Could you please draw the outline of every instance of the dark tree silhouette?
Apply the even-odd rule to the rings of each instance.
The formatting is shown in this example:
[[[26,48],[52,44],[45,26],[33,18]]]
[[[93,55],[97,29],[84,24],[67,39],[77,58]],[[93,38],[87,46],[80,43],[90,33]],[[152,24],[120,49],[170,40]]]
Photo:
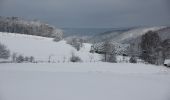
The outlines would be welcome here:
[[[141,55],[140,57],[146,62],[151,63],[149,64],[154,64],[158,65],[163,64],[164,60],[163,62],[163,54],[161,44],[161,40],[158,34],[158,33],[152,31],[148,31],[147,33],[142,36],[141,43],[140,45],[142,50]]]
[[[10,56],[10,52],[6,47],[6,46],[0,43],[0,58],[4,59],[8,59]]]

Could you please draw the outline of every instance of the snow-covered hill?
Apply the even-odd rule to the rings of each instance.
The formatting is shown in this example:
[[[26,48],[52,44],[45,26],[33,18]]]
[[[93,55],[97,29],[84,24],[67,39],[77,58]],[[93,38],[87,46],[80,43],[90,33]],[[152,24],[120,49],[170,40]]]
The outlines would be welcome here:
[[[151,31],[157,31],[165,28],[165,26],[160,26],[156,27],[140,27],[130,28],[119,30],[115,30],[108,32],[100,34],[90,39],[96,42],[100,41],[101,43],[101,41],[110,40],[121,43],[126,43],[139,37],[146,33],[146,32]]]
[[[99,61],[100,59],[100,55],[96,54],[93,54],[89,53],[91,45],[91,44],[84,43],[83,46],[80,51],[75,50],[72,46],[66,43],[67,42],[63,40],[59,42],[55,42],[54,43],[53,38],[48,38],[36,36],[27,35],[10,33],[4,33],[0,32],[0,42],[5,45],[6,45],[9,50],[13,53],[21,54],[25,56],[34,56],[36,60],[41,61],[48,61],[49,59],[49,57],[51,57],[51,61],[56,62],[64,62],[62,61],[68,62],[71,56],[72,52],[73,52],[78,56],[85,62],[89,62],[91,60],[95,61]]]
[[[162,29],[157,31],[162,40],[170,39],[170,27],[166,27]]]
[[[146,27],[144,28],[142,27],[130,30],[121,34],[116,37],[113,38],[114,41],[118,42],[131,41],[131,40],[141,36],[147,32],[150,31],[156,31],[161,29],[165,27],[163,26],[159,27]]]
[[[119,36],[121,34],[130,30],[135,29],[133,28],[115,28],[111,29],[105,32],[98,34],[96,34],[88,40],[91,42],[101,42],[107,40],[111,40],[115,37]]]
[[[52,38],[48,38],[36,36],[16,34],[4,33],[0,33],[0,42],[5,45],[10,49],[12,53],[16,52],[25,56],[34,56],[36,60],[43,61],[48,61],[50,55],[52,61],[56,62],[60,62],[67,61],[64,63],[0,63],[0,100],[170,100],[170,69],[162,66],[147,65],[143,64],[114,63],[90,62],[90,60],[96,61],[100,61],[100,55],[94,54],[89,53],[91,46],[91,44],[84,43],[80,51],[76,51],[72,46],[68,44],[63,40],[59,42],[54,42]],[[84,61],[81,63],[74,63],[68,62],[72,52],[79,56]]]

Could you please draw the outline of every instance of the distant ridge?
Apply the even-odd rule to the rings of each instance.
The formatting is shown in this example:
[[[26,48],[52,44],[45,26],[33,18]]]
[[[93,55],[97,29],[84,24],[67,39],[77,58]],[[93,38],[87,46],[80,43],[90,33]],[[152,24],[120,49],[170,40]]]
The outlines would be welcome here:
[[[159,27],[140,27],[130,28],[115,30],[109,31],[99,34],[98,34],[90,39],[91,40],[95,42],[101,42],[107,40],[109,40],[121,43],[126,43],[131,41],[137,38],[138,38],[147,32],[151,30],[152,31],[157,31],[155,32],[159,31],[160,35],[164,30],[165,34],[164,32],[165,36],[169,35],[168,36],[170,35],[166,32],[169,28],[168,28],[165,26],[161,26]]]

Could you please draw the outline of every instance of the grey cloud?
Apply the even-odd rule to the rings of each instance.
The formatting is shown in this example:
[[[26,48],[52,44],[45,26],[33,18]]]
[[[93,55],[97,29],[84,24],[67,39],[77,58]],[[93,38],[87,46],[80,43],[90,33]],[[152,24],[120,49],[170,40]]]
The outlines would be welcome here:
[[[0,10],[0,15],[7,16],[19,16],[31,19],[37,19],[44,20],[44,21],[55,25],[59,27],[126,27],[130,26],[147,25],[170,25],[170,13],[170,9],[169,0],[5,0],[0,6],[3,4],[2,8],[4,9]]]

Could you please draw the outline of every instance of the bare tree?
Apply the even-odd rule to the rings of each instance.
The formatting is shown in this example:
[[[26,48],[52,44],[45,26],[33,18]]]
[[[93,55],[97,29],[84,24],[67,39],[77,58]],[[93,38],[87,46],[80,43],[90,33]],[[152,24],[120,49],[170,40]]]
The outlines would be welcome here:
[[[170,39],[167,39],[163,41],[161,45],[162,45],[163,51],[163,58],[165,59],[169,59],[170,57]]]
[[[34,62],[35,60],[36,59],[32,56],[28,59],[30,59],[30,62]]]
[[[12,62],[16,62],[17,57],[17,53],[13,53],[12,56]]]
[[[63,32],[60,30],[54,30],[53,33],[52,37],[53,36],[54,37],[54,41],[57,42],[63,39]]]
[[[90,62],[94,61],[94,55],[93,54],[89,54],[89,56]]]
[[[48,59],[48,63],[51,63],[51,60],[54,55],[52,54],[50,55],[49,55]]]
[[[142,50],[141,54],[140,58],[141,56],[141,59],[151,64],[156,64],[158,65],[163,64],[164,60],[163,62],[163,55],[161,44],[161,40],[158,34],[158,33],[151,31],[148,32],[142,36],[141,44],[140,45]]]
[[[104,61],[107,62],[114,62],[115,64],[116,60],[115,48],[114,45],[109,41],[105,41],[103,45]]]
[[[10,56],[10,52],[6,47],[6,46],[0,43],[0,58],[4,59],[8,59]]]
[[[81,39],[77,38],[73,38],[73,39],[70,40],[72,41],[68,41],[68,44],[72,45],[78,52],[80,49],[83,45],[83,41]]]

